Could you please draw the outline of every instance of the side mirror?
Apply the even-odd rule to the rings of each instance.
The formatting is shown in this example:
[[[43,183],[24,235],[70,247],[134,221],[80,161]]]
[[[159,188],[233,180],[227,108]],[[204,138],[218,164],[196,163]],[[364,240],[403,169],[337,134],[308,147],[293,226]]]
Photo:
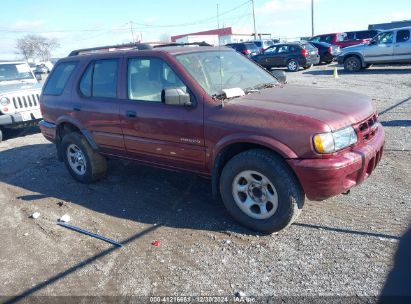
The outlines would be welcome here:
[[[286,82],[286,73],[284,71],[280,70],[272,70],[274,71],[270,71],[270,72],[280,83],[285,84]]]
[[[192,103],[189,94],[184,92],[181,88],[164,88],[162,92],[162,101],[166,104],[170,105],[185,106],[192,106]]]
[[[35,73],[35,78],[39,81],[43,80],[42,79],[42,75],[38,73]]]

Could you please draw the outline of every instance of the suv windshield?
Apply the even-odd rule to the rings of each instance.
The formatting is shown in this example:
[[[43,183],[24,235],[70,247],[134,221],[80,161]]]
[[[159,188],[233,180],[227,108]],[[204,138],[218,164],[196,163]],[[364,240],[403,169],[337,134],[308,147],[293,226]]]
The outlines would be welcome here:
[[[0,82],[3,81],[26,80],[35,80],[29,66],[25,63],[10,63],[6,64],[0,64]]]
[[[218,96],[222,94],[224,89],[240,88],[245,92],[255,89],[260,89],[266,87],[273,86],[278,84],[277,80],[267,72],[243,56],[235,52],[227,51],[207,51],[203,52],[199,52],[186,54],[176,55],[176,59],[180,62],[185,69],[202,87],[210,96]]]

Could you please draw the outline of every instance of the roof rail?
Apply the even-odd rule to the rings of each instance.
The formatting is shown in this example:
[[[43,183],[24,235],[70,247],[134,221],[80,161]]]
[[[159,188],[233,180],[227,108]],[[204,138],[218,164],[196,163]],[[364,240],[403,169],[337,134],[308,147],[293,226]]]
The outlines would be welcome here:
[[[97,53],[101,52],[122,51],[135,49],[139,50],[143,50],[152,49],[152,45],[144,43],[129,43],[131,44],[114,45],[97,47],[89,48],[74,50],[68,55],[69,57],[74,56],[85,54]]]
[[[153,46],[153,48],[165,47],[176,46],[207,46],[211,46],[213,45],[206,43],[204,40],[203,42],[199,42],[185,43],[175,43],[161,44]]]

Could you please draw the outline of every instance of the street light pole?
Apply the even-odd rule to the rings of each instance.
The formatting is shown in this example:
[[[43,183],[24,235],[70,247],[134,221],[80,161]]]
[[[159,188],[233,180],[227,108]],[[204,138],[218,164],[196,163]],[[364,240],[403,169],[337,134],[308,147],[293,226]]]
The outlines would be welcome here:
[[[255,13],[254,4],[254,0],[252,0],[252,5],[253,15],[254,31],[254,38],[256,41],[257,37],[257,32],[256,28]]]
[[[311,0],[311,22],[312,32],[312,36],[314,36],[314,0]]]

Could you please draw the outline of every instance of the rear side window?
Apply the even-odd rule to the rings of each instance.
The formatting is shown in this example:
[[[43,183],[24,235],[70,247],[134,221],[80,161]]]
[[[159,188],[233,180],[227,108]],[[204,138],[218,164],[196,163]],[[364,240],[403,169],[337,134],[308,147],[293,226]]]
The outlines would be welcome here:
[[[410,37],[410,31],[408,30],[399,30],[397,33],[396,39],[397,43],[405,42],[409,41]]]
[[[77,64],[77,62],[65,62],[60,64],[55,67],[43,90],[43,95],[61,95],[67,83]]]
[[[81,93],[86,97],[114,98],[117,96],[117,85],[118,65],[118,61],[115,59],[110,59],[108,60],[98,60],[91,63],[88,67],[84,73],[80,82],[79,88]]]

